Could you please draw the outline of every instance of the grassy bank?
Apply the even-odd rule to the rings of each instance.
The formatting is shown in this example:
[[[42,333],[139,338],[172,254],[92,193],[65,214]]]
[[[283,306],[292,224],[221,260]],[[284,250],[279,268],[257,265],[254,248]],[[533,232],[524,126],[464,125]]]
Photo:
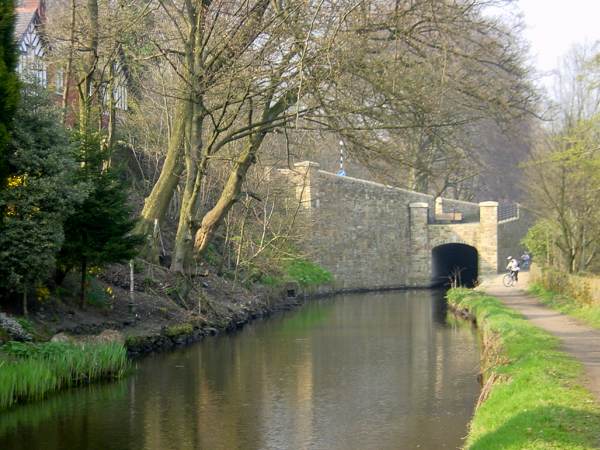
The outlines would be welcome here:
[[[588,304],[580,302],[573,298],[567,295],[558,293],[545,288],[539,283],[534,283],[529,287],[529,292],[539,298],[541,302],[548,306],[561,312],[581,320],[591,326],[600,329],[600,306],[593,304]]]
[[[81,385],[104,379],[112,379],[121,377],[128,366],[128,362],[125,349],[121,344],[111,343],[80,345],[61,343],[30,344],[11,342],[0,347],[0,410],[10,407],[16,403],[42,399],[50,393],[69,387]]]
[[[505,307],[496,299],[477,292],[465,289],[453,289],[448,294],[449,303],[455,308],[468,311],[475,317],[483,339],[482,371],[484,384],[481,401],[472,420],[465,448],[472,449],[589,449],[600,447],[600,407],[593,399],[590,393],[578,384],[582,371],[581,365],[565,354],[557,350],[558,342],[554,337],[530,324],[517,313]]]

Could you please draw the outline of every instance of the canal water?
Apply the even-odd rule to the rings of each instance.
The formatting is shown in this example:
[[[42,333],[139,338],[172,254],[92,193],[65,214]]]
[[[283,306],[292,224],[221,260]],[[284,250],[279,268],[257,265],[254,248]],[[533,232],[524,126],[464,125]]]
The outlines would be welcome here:
[[[389,449],[455,449],[460,447],[479,392],[476,379],[479,363],[478,339],[469,325],[447,318],[442,292],[421,290],[339,296],[310,302],[298,310],[251,324],[238,333],[211,338],[187,348],[142,359],[131,376],[119,382],[82,388],[53,396],[46,401],[22,406],[0,414],[0,450],[83,450],[294,449],[384,450]]]

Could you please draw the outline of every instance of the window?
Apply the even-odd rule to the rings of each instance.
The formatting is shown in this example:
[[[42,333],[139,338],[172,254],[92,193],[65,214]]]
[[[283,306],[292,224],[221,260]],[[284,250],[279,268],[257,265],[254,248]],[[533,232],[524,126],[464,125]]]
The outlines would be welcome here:
[[[54,85],[56,94],[58,94],[62,95],[64,88],[64,69],[60,68],[56,70],[55,76],[55,80]]]
[[[126,111],[128,109],[127,88],[124,84],[119,84],[113,91],[113,97],[115,101],[116,108]]]

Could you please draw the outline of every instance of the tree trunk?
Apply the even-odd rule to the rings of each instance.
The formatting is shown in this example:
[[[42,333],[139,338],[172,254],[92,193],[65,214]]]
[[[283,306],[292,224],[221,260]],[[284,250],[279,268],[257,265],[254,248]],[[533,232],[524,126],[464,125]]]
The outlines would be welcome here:
[[[188,110],[189,114],[185,119],[187,130],[188,141],[184,147],[185,180],[179,213],[179,217],[174,246],[173,256],[170,269],[175,272],[184,273],[189,253],[189,249],[192,241],[191,220],[192,220],[191,213],[193,209],[192,201],[193,187],[197,169],[196,161],[198,157],[196,151],[201,143],[202,137],[197,135],[197,127],[195,122],[198,105],[194,102],[195,98],[189,101],[190,105]],[[192,91],[191,96],[195,97]]]
[[[194,248],[197,257],[201,257],[206,250],[221,222],[237,199],[249,169],[256,160],[256,155],[261,146],[267,131],[263,129],[248,137],[248,142],[242,151],[227,179],[226,183],[216,204],[203,218],[200,226],[195,235]],[[261,122],[266,123],[272,122],[297,101],[295,92],[290,91],[271,106],[272,94],[267,97],[262,116]]]
[[[251,140],[246,146],[238,159],[235,163],[234,167],[216,204],[203,218],[200,228],[196,231],[194,246],[197,256],[201,256],[205,252],[217,229],[223,219],[237,199],[248,170],[255,160],[255,156],[264,138],[264,134],[259,134],[256,138]]]
[[[207,162],[206,154],[203,154],[203,125],[206,114],[203,101],[203,87],[201,83],[202,77],[203,60],[202,55],[205,14],[205,8],[201,6],[197,9],[189,9],[190,21],[193,25],[190,31],[190,45],[187,49],[187,59],[191,76],[191,83],[189,87],[189,95],[190,103],[188,112],[189,136],[189,145],[185,147],[185,166],[186,176],[180,211],[173,258],[171,266],[171,270],[176,272],[185,273],[193,246],[193,218],[196,211],[197,199]]]
[[[89,31],[88,38],[86,43],[87,47],[86,49],[87,55],[84,59],[84,73],[83,78],[80,82],[79,95],[80,108],[79,109],[80,131],[83,136],[87,136],[90,130],[90,122],[94,75],[97,68],[99,31],[99,19],[98,4],[97,0],[87,0],[87,8]]]
[[[194,230],[193,219],[196,212],[196,204],[202,181],[206,168],[209,159],[204,155],[199,163],[193,162],[191,163],[196,166],[188,170],[194,174],[194,179],[190,180],[191,186],[188,190],[188,182],[186,182],[186,189],[182,200],[177,233],[175,241],[174,256],[171,266],[171,270],[178,272],[185,272],[186,266],[193,247],[193,236]]]
[[[226,221],[226,227],[225,238],[223,241],[221,254],[222,256],[217,271],[217,276],[222,276],[225,265],[226,259],[229,260],[229,252],[227,247],[229,242],[230,230],[231,226],[230,225],[230,217]],[[226,255],[227,252],[227,257]]]
[[[577,272],[577,253],[574,249],[570,252],[569,259],[569,273],[573,274]]]
[[[85,307],[86,289],[86,281],[87,263],[87,259],[84,257],[81,262],[81,275],[80,298],[80,306],[82,309]]]
[[[234,284],[237,282],[239,267],[241,260],[242,253],[244,242],[245,227],[249,209],[248,204],[246,206],[242,220],[240,232],[240,239],[238,245],[234,275],[234,281],[233,279]]]
[[[70,84],[72,76],[72,70],[75,41],[75,31],[76,9],[76,5],[75,0],[71,0],[71,12],[69,45],[69,53],[65,72],[63,76],[63,82],[64,84],[62,96],[62,122],[65,126],[68,116],[68,106],[70,91]]]
[[[23,315],[26,316],[28,316],[28,309],[27,304],[28,300],[27,295],[27,284],[24,285],[22,300]]]
[[[416,192],[427,193],[428,193],[429,189],[429,175],[426,173],[419,171],[417,171],[417,173],[415,177],[415,183],[413,188]]]
[[[129,306],[128,304],[129,313],[133,313],[135,308],[135,294],[134,289],[135,291],[134,280],[134,261],[133,259],[129,261],[130,274],[129,293]]]
[[[64,270],[60,268],[55,269],[54,279],[54,283],[58,286],[62,285],[63,282],[69,270]]]
[[[116,107],[114,98],[115,78],[115,74],[112,62],[109,67],[109,82],[107,87],[108,95],[107,107],[108,113],[107,134],[105,144],[105,151],[106,167],[111,167],[112,157],[115,135]]]
[[[148,236],[153,232],[155,218],[160,223],[162,222],[174,192],[179,182],[181,174],[183,170],[182,149],[185,133],[186,116],[188,116],[189,106],[187,101],[182,101],[179,106],[174,120],[175,126],[169,140],[166,157],[159,177],[151,192],[145,200],[143,209],[140,216],[140,220],[135,230],[136,234]]]

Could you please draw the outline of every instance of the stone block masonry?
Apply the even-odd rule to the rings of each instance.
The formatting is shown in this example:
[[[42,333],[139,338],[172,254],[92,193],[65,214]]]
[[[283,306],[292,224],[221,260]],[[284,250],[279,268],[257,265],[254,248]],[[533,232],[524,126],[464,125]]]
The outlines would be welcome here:
[[[321,170],[316,163],[306,161],[295,165],[294,170],[277,170],[277,178],[285,181],[289,194],[301,203],[298,219],[301,223],[305,250],[311,258],[333,273],[335,280],[334,289],[340,291],[367,289],[387,289],[405,287],[429,287],[432,282],[432,251],[435,246],[453,243],[462,243],[476,248],[479,254],[479,273],[497,272],[498,266],[498,226],[496,202],[470,203],[444,199],[438,202],[438,216],[442,207],[450,207],[462,223],[436,223],[435,199],[430,195],[349,177],[343,177]]]

